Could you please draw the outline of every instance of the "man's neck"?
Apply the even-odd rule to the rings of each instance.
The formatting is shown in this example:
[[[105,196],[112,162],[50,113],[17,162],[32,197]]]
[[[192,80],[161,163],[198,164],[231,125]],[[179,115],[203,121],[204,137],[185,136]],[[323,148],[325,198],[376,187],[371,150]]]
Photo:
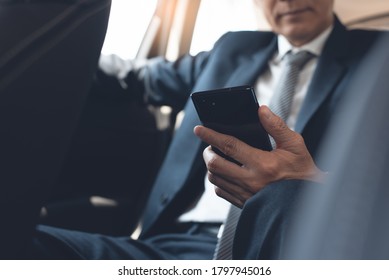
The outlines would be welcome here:
[[[294,51],[306,50],[318,56],[321,54],[323,48],[325,43],[330,35],[334,27],[334,25],[332,25],[328,27],[312,40],[307,43],[300,46],[295,46],[285,37],[281,35],[278,36],[278,53],[281,57],[291,50]]]

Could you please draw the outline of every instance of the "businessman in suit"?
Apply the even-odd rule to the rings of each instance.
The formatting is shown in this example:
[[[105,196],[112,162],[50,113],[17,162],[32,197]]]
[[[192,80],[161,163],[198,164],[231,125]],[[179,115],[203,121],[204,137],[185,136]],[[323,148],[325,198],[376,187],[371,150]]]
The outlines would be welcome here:
[[[141,220],[142,231],[139,238],[104,236],[43,226],[38,226],[29,243],[20,251],[13,251],[11,241],[8,250],[2,250],[2,256],[20,258],[50,258],[69,259],[76,258],[99,259],[212,259],[217,241],[217,230],[224,221],[229,205],[226,200],[244,208],[234,244],[236,258],[278,258],[277,251],[281,239],[274,238],[267,242],[266,238],[279,231],[278,211],[282,213],[289,207],[288,195],[294,197],[293,191],[299,189],[295,182],[287,179],[321,181],[327,167],[314,162],[316,152],[331,116],[335,110],[344,90],[351,81],[353,71],[378,35],[374,32],[347,31],[332,13],[333,0],[298,0],[292,1],[270,0],[258,0],[258,5],[262,6],[275,32],[239,32],[226,34],[217,42],[211,51],[200,53],[194,57],[187,55],[174,62],[156,59],[146,66],[132,71],[121,77],[121,84],[126,83],[128,93],[149,103],[169,105],[178,110],[184,109],[185,116],[173,139],[159,173],[156,179]],[[254,165],[252,175],[262,177],[260,187],[239,180],[240,174],[232,171],[236,188],[221,183],[226,162],[219,158],[208,148],[204,151],[205,164],[201,155],[209,142],[225,150],[222,144],[229,136],[219,134],[201,127],[197,127],[195,136],[192,129],[200,123],[193,106],[188,100],[189,94],[195,91],[250,84],[256,87],[261,103],[268,104],[275,81],[271,78],[282,58],[278,55],[293,50],[305,49],[306,45],[316,55],[305,67],[305,82],[301,85],[294,111],[286,124],[264,106],[260,113],[261,121],[278,144],[276,149],[267,155],[270,160],[279,160],[279,154],[284,155],[287,164],[276,166],[279,170],[273,174],[269,172],[264,176]],[[217,187],[217,193],[224,198],[215,203],[213,187],[206,177],[206,166],[212,166],[210,179]],[[236,143],[237,150],[257,154],[263,152],[246,146],[242,143]],[[256,232],[250,231],[251,224],[246,221],[257,223],[256,215],[261,218],[263,228]],[[261,202],[266,205],[264,210],[249,198],[256,198],[264,193],[269,193]],[[242,183],[249,187],[248,194],[240,194]],[[263,254],[251,253],[251,248],[263,248]],[[283,198],[276,201],[272,199],[273,194]],[[290,170],[295,166],[299,166],[298,170]],[[248,167],[257,161],[248,162]],[[231,151],[237,157],[239,152]],[[288,177],[280,174],[293,174]],[[294,132],[287,127],[294,127]],[[273,183],[281,186],[272,187]],[[216,204],[216,209],[209,210]]]
[[[208,166],[209,178],[216,186],[216,193],[233,203],[243,208],[235,236],[234,243],[234,258],[241,259],[273,259],[284,258],[286,248],[285,244],[289,234],[293,215],[301,194],[308,188],[317,187],[322,187],[321,182],[325,181],[325,173],[318,174],[320,178],[315,182],[309,177],[296,177],[301,166],[294,161],[290,168],[283,168],[289,161],[284,159],[299,156],[299,151],[291,139],[296,136],[289,131],[283,131],[273,155],[266,152],[256,150],[226,135],[221,135],[203,127],[197,127],[196,134],[209,144],[227,152],[232,157],[244,164],[245,168],[238,168],[217,155],[208,147],[204,152],[204,158]],[[378,34],[361,31],[347,31],[336,18],[333,29],[322,51],[295,124],[294,130],[301,134],[310,153],[322,170],[331,171],[332,166],[318,161],[317,156],[321,141],[325,134],[331,115],[335,113],[339,104],[345,96],[348,87],[361,58]],[[299,24],[284,24],[289,20],[281,18],[286,6],[310,1],[258,1],[265,5],[266,15],[274,30],[278,30],[281,35],[288,31],[290,36],[299,35]],[[262,119],[268,118],[277,119],[267,108],[262,108],[259,113]],[[276,120],[275,124],[281,128],[284,124],[281,120]],[[269,169],[277,175],[269,177]],[[364,46],[361,45],[364,39],[370,42]],[[331,1],[315,1],[324,2],[332,5]],[[272,177],[271,182],[265,180]],[[300,40],[305,37],[295,37]]]

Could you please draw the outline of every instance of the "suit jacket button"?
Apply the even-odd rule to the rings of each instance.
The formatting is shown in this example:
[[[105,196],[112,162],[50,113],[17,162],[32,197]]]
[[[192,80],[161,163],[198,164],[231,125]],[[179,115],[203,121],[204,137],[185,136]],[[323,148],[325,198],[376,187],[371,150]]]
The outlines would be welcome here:
[[[160,198],[160,202],[164,205],[168,203],[169,199],[169,198],[168,194],[165,193],[161,195]]]

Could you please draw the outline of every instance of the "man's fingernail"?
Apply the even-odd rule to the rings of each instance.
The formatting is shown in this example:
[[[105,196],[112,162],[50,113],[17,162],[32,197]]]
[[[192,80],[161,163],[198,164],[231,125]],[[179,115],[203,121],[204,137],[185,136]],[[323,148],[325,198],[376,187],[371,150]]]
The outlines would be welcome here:
[[[201,132],[201,127],[202,126],[196,125],[193,130],[196,135],[198,136]]]
[[[261,107],[263,107],[262,111],[266,118],[269,119],[271,118],[273,114],[272,113],[268,107],[264,105]]]

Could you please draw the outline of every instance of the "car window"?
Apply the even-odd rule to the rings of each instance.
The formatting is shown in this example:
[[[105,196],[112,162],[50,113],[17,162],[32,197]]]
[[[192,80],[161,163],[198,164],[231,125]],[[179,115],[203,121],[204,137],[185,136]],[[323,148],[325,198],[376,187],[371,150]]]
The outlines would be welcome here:
[[[203,50],[207,50],[211,49],[215,41],[223,34],[228,31],[245,30],[254,30],[261,26],[261,21],[255,13],[259,11],[254,9],[253,2],[252,0],[202,0],[199,11],[194,31],[190,52],[193,55]]]
[[[157,0],[136,1],[122,0],[112,0],[111,12],[106,37],[102,50],[102,54],[115,54],[125,59],[128,58],[135,58],[144,35],[155,10],[157,4]]]

